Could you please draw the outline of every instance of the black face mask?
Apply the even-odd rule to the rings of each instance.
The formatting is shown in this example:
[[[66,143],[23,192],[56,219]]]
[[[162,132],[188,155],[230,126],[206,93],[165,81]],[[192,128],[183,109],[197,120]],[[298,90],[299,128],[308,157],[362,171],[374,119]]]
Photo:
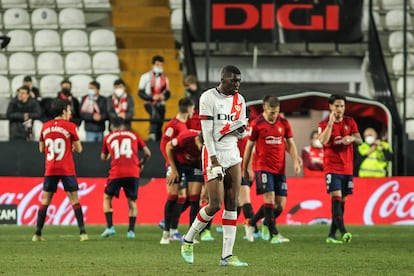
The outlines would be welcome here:
[[[71,93],[70,89],[66,88],[62,88],[61,92],[66,96],[69,97],[67,96],[71,96]]]

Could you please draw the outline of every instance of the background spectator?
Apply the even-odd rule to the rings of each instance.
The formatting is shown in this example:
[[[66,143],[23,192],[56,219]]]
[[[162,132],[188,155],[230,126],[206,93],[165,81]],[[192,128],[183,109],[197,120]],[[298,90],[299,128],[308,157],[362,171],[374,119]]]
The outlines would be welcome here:
[[[126,93],[125,88],[126,87],[125,83],[122,79],[118,79],[114,81],[114,93],[108,98],[107,103],[108,117],[110,121],[118,117],[123,118],[127,129],[131,129],[131,121],[133,117],[134,109],[134,102],[132,97]]]
[[[202,93],[202,92],[199,88],[198,81],[197,77],[194,75],[189,75],[185,77],[184,81],[185,89],[185,93],[186,97],[188,97],[192,99],[195,104],[195,109],[193,114],[187,121],[187,125],[188,129],[200,130],[201,132],[201,123],[199,117],[199,100]]]
[[[358,146],[355,155],[356,171],[359,177],[384,177],[388,175],[388,166],[393,157],[392,149],[388,143],[379,139],[376,131],[372,128],[367,128],[364,132],[364,142]]]
[[[317,130],[311,131],[310,140],[310,145],[303,148],[302,153],[302,158],[304,166],[304,177],[311,176],[324,176],[323,169],[323,157],[324,155],[323,150],[323,146],[318,139],[319,135]]]
[[[152,70],[143,74],[140,78],[138,90],[138,94],[144,101],[145,108],[151,119],[149,135],[149,140],[161,140],[163,121],[165,117],[165,101],[169,99],[170,95],[169,85],[169,81],[163,72],[164,57],[156,55],[152,59]]]
[[[71,122],[73,122],[79,127],[82,121],[81,117],[80,116],[80,105],[78,99],[72,95],[71,90],[72,84],[69,80],[65,79],[61,81],[61,91],[58,92],[57,98],[62,99],[68,99],[71,103],[72,111],[72,115],[70,119]],[[55,115],[56,114],[52,114],[52,119]]]
[[[102,141],[105,128],[105,122],[107,118],[107,103],[106,98],[100,95],[100,85],[97,81],[93,81],[89,83],[88,94],[83,97],[81,103],[80,115],[81,119],[85,121],[86,141],[91,142]]]
[[[21,86],[17,91],[17,96],[10,101],[12,102],[9,103],[6,115],[9,120],[10,125],[9,130],[9,134],[10,140],[33,140],[33,120],[40,119],[41,115],[41,109],[39,103],[35,99],[30,96],[30,89],[26,86]]]
[[[38,88],[34,86],[31,76],[25,76],[23,79],[23,85],[29,87],[30,91],[30,96],[40,102],[41,98],[40,92]]]

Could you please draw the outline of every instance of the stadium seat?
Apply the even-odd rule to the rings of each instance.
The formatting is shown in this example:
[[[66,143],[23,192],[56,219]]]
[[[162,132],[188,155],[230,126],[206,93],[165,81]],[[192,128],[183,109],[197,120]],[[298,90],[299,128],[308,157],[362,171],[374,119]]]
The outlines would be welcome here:
[[[183,13],[182,9],[174,9],[172,11],[170,19],[171,23],[171,28],[173,32],[174,36],[175,39],[179,42],[183,41],[182,40],[182,31],[183,25],[182,27],[183,21]]]
[[[100,94],[104,96],[110,96],[113,92],[113,85],[114,81],[120,78],[119,75],[107,74],[102,74],[104,75],[99,75],[96,79],[96,81],[100,83]]]
[[[18,8],[10,8],[5,11],[3,21],[4,19],[4,28],[7,29],[29,29],[30,27],[30,19],[29,14],[26,9]]]
[[[55,0],[29,0],[29,4],[30,8],[52,8],[52,9],[56,7],[55,2]]]
[[[65,60],[65,64],[66,74],[91,74],[92,72],[91,59],[89,54],[84,52],[71,52],[66,56]]]
[[[6,76],[0,75],[0,84],[1,82],[0,89],[0,98],[2,99],[11,97],[10,96],[10,82],[8,78]]]
[[[37,29],[57,29],[58,27],[57,15],[56,11],[50,8],[36,8],[32,13],[31,19],[32,21],[32,28]]]
[[[39,141],[40,134],[43,124],[43,122],[39,120],[34,120],[33,125],[33,140],[35,141]]]
[[[60,28],[65,29],[85,28],[86,27],[85,22],[85,16],[83,12],[83,10],[74,8],[64,8],[66,9],[62,9],[59,13],[59,24]]]
[[[8,60],[5,54],[1,53],[0,54],[0,74],[3,75],[7,75],[8,73]]]
[[[404,37],[403,39],[404,32],[402,31],[394,31],[389,35],[388,42],[389,50],[393,53],[402,52],[403,50],[403,43]],[[411,32],[407,32],[407,49],[413,51],[414,49],[414,37],[412,33]]]
[[[22,52],[18,52],[10,55],[9,60],[9,73],[13,75],[22,74],[29,75],[33,75],[36,73],[35,66],[35,59],[31,53]]]
[[[396,9],[397,10],[391,10],[386,13],[385,20],[385,27],[389,30],[402,30],[404,24],[403,19],[404,15],[404,11]],[[407,13],[407,27],[408,31],[413,29],[411,18],[409,13]]]
[[[0,13],[0,29],[4,28],[3,27],[3,16],[1,11]]]
[[[56,0],[57,9],[58,8],[60,9],[65,8],[82,8],[82,0]]]
[[[18,88],[22,86],[23,84],[23,78],[27,75],[17,75],[13,77],[11,81],[11,91],[13,95],[14,95]],[[32,77],[31,75],[34,86],[38,87],[38,83],[36,78],[33,75]]]
[[[407,76],[406,84],[407,92],[406,96],[410,98],[414,97],[414,76]],[[397,100],[402,99],[403,97],[404,89],[403,85],[404,79],[404,77],[400,77],[397,81],[397,87],[396,92],[397,92],[396,96],[398,97]]]
[[[104,29],[98,29],[91,32],[89,38],[89,43],[92,51],[115,51],[117,48],[116,44],[116,40],[114,32],[112,30]]]
[[[88,87],[90,82],[94,79],[89,75],[79,74],[78,75],[74,75],[69,78],[69,79],[72,83],[72,89],[71,89],[73,96],[77,97],[79,100],[84,96],[87,94]]]
[[[408,133],[409,133],[414,136],[414,119],[408,119],[410,120],[406,120],[405,125],[407,134]]]
[[[8,32],[7,36],[8,36],[12,39],[7,47],[7,50],[11,52],[22,51],[33,51],[33,41],[31,32],[30,32],[26,30],[15,30]]]
[[[392,66],[394,74],[403,74],[404,66],[404,54],[402,53],[397,53],[399,54],[394,55],[392,61]],[[414,56],[413,54],[409,54],[408,56],[407,54],[407,72],[410,73],[414,72]]]
[[[169,5],[171,10],[178,9],[180,9],[182,6],[182,0],[169,0]]]
[[[49,74],[64,74],[64,63],[63,58],[61,54],[56,52],[44,52],[40,53],[37,59],[37,66],[38,74],[44,75]]]
[[[414,11],[414,0],[410,0],[410,5],[412,10],[413,9]]]
[[[363,12],[363,14],[361,22],[361,30],[366,32],[369,28],[369,11],[368,9],[364,9]],[[376,24],[377,30],[383,30],[383,27],[381,23],[381,19],[379,14],[378,11],[373,11],[373,15],[375,24]]]
[[[46,75],[41,78],[39,88],[42,95],[42,97],[53,97],[53,98],[57,96],[57,93],[60,89],[60,82],[64,79],[63,76],[57,75]]]
[[[3,9],[12,8],[27,8],[27,1],[25,0],[1,0],[1,6]]]
[[[9,121],[7,120],[0,120],[0,141],[8,141],[9,139]]]
[[[403,2],[405,1],[397,0],[381,0],[380,3],[381,1],[380,5],[382,9],[387,11],[390,10],[397,9],[401,9],[401,11],[404,7]]]
[[[8,106],[11,98],[10,99],[10,95],[6,97],[0,96],[0,115],[6,116],[4,115],[6,115]]]
[[[105,52],[97,52],[97,53],[93,55],[93,62],[92,60],[94,74],[119,74],[120,72],[118,56],[113,52],[109,52],[103,51]]]
[[[71,29],[65,31],[62,36],[62,42],[63,50],[66,51],[87,51],[89,50],[88,41],[88,35],[85,31],[81,30]]]
[[[111,6],[109,0],[83,0],[84,4],[84,6],[86,9],[95,8],[110,8]]]
[[[40,30],[35,33],[34,39],[34,43],[35,51],[39,52],[50,51],[61,51],[61,44],[60,37],[59,33],[55,30]]]

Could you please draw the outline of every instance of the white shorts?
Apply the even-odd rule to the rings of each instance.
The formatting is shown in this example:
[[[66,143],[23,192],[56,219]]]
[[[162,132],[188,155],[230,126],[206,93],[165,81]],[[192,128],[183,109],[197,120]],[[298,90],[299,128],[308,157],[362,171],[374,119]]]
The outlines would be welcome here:
[[[216,152],[216,156],[218,161],[224,170],[225,170],[236,165],[241,163],[242,159],[240,156],[240,154],[239,150],[236,146],[235,148],[229,150]],[[212,174],[210,169],[211,167],[211,161],[209,157],[208,158],[208,153],[206,147],[203,147],[202,155],[203,165],[203,173],[205,176],[205,181],[209,181],[217,177],[216,175]]]

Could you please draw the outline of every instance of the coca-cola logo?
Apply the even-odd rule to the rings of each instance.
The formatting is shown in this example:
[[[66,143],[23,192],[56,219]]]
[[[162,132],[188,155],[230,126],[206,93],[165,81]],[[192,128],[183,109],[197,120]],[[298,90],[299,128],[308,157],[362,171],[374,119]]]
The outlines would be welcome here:
[[[0,204],[18,204],[18,218],[17,225],[36,225],[37,214],[41,201],[43,193],[43,183],[41,183],[36,185],[30,190],[25,193],[7,192],[0,195]],[[71,205],[68,198],[67,198],[62,185],[58,185],[58,190],[55,194],[48,208],[45,224],[62,225],[75,225],[77,222]],[[91,193],[96,188],[96,183],[89,186],[85,181],[79,184],[78,195],[81,202],[81,198],[86,196]],[[83,205],[82,208],[84,216],[84,220],[87,221],[88,207]]]
[[[400,183],[394,179],[381,185],[371,196],[366,203],[363,214],[363,219],[365,224],[370,225],[385,223],[400,224],[414,224],[414,192],[409,192],[405,194],[400,193]]]

